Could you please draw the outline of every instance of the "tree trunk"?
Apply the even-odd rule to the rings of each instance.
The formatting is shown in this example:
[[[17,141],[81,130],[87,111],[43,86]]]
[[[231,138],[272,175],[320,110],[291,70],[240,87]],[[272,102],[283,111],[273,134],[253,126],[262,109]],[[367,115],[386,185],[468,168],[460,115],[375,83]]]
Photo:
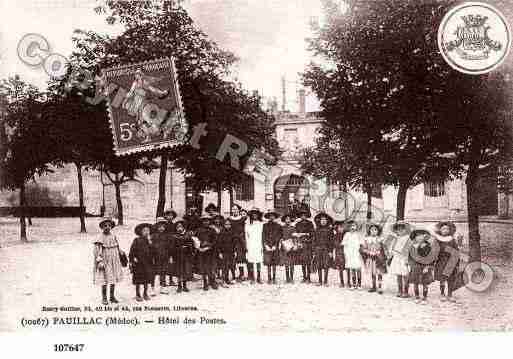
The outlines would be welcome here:
[[[233,188],[231,185],[229,188],[229,203],[230,207],[229,212],[231,212],[231,210],[234,204],[234,197]]]
[[[122,225],[124,224],[123,219],[123,208],[121,196],[121,188],[120,190],[121,183],[120,181],[116,181],[115,183],[114,181],[116,200],[117,205],[118,221],[118,225]]]
[[[86,233],[85,213],[84,202],[83,180],[82,173],[82,167],[81,163],[75,162],[75,164],[77,171],[78,184],[79,196],[80,219],[80,233]]]
[[[478,207],[475,194],[477,190],[478,170],[480,164],[476,161],[472,161],[469,165],[467,173],[466,183],[467,205],[469,240],[469,254],[471,262],[481,260],[481,248],[480,244],[479,221]]]
[[[367,201],[367,210],[366,217],[369,222],[372,218],[372,186],[370,185],[368,185],[366,189]]]
[[[405,208],[407,191],[409,186],[405,183],[400,182],[398,191],[397,195],[396,220],[404,220],[405,216]]]
[[[158,200],[157,204],[156,217],[162,217],[164,212],[165,207],[166,197],[166,177],[168,166],[168,157],[164,153],[161,157],[161,161],[159,178],[158,191]]]
[[[217,185],[217,207],[220,214],[221,214],[222,210],[221,208],[222,204],[222,186],[220,182],[218,182]]]
[[[25,182],[23,182],[20,187],[19,195],[20,213],[19,212],[20,218],[20,240],[23,242],[27,242],[26,224],[25,217],[25,206],[26,202],[25,195]]]

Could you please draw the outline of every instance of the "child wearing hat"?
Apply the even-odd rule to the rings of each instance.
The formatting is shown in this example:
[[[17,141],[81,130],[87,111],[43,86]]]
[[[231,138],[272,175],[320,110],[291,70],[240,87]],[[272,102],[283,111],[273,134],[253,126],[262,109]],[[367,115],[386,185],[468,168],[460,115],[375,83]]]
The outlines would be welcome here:
[[[398,292],[397,297],[408,298],[409,284],[409,267],[408,260],[411,243],[409,235],[411,231],[408,223],[400,221],[394,224],[392,228],[393,235],[390,241],[391,246],[388,250],[389,254],[392,258],[389,270],[391,274],[396,276],[397,280]]]
[[[262,284],[261,277],[261,266],[264,259],[263,256],[263,231],[262,214],[256,207],[248,212],[249,219],[245,225],[245,240],[247,251],[248,273],[252,285],[255,283],[255,265],[257,272],[257,277],[256,279],[257,283]]]
[[[236,204],[234,204],[231,210],[231,214],[229,218],[234,235],[236,239],[235,248],[236,255],[235,260],[235,264],[238,265],[239,273],[237,280],[239,282],[245,281],[244,271],[244,267],[246,263],[246,251],[244,234],[244,230],[247,214],[247,213]],[[233,275],[235,278],[235,270],[233,270]]]
[[[321,212],[315,216],[314,220],[317,226],[314,232],[313,238],[314,260],[318,270],[319,286],[328,286],[328,277],[330,264],[333,248],[333,231],[331,227],[333,220],[329,215]]]
[[[220,280],[221,286],[226,287],[223,278],[223,261],[220,254],[219,250],[220,248],[216,245],[222,232],[224,227],[224,217],[219,214],[217,214],[212,218],[210,227],[212,228],[215,237],[214,242],[216,244],[214,248],[215,251],[214,256],[215,256],[214,263],[215,269],[214,267],[215,278]]]
[[[284,224],[282,228],[282,236],[283,240],[281,243],[281,249],[282,253],[280,257],[281,263],[284,265],[286,273],[286,283],[294,283],[294,270],[296,250],[296,239],[294,235],[296,229],[294,225],[292,224],[293,220],[292,216],[290,214],[286,214],[281,217],[281,220]]]
[[[312,242],[314,230],[314,224],[307,218],[310,218],[310,214],[306,211],[299,211],[300,220],[295,224],[296,230],[296,235],[298,239],[299,245],[298,254],[302,267],[303,278],[303,282],[310,283],[312,255]]]
[[[279,263],[279,249],[283,234],[282,226],[274,221],[280,216],[275,212],[269,211],[263,216],[269,221],[263,224],[263,235],[264,257],[264,263],[267,267],[268,279],[268,284],[276,284],[276,267]]]
[[[120,250],[118,241],[115,235],[111,234],[111,230],[115,225],[114,221],[109,218],[105,218],[98,224],[102,232],[95,240],[94,245],[93,256],[94,260],[93,269],[93,283],[102,286],[102,304],[107,306],[107,286],[110,286],[110,302],[115,304],[119,302],[115,297],[115,284],[123,280],[123,273],[120,258]]]
[[[386,257],[384,243],[383,245],[384,239],[382,236],[382,227],[377,224],[370,224],[367,228],[367,235],[364,240],[364,247],[363,251],[366,256],[365,268],[367,273],[371,274],[372,285],[369,292],[377,292],[378,294],[382,294],[382,280],[383,276],[386,272]]]
[[[141,223],[135,227],[134,231],[137,236],[132,243],[129,254],[129,258],[132,275],[132,282],[136,288],[136,301],[149,300],[148,292],[148,286],[154,279],[154,259],[152,251],[151,236],[151,231],[152,225],[148,223]],[[141,298],[140,290],[141,284],[144,289],[143,295]]]
[[[440,221],[435,227],[436,240],[439,247],[439,252],[435,267],[434,278],[440,282],[441,302],[446,301],[455,302],[455,300],[452,296],[459,265],[459,260],[455,262],[451,258],[458,249],[462,242],[462,236],[456,233],[456,227],[454,223],[450,221]]]
[[[429,284],[433,281],[432,269],[432,265],[435,260],[433,249],[433,239],[430,233],[427,230],[420,229],[411,231],[410,237],[412,244],[409,254],[410,273],[409,278],[410,282],[414,284],[414,290],[416,302],[426,304]],[[423,293],[422,302],[420,298],[419,286],[422,285]]]
[[[347,278],[348,287],[351,288],[350,275],[350,270],[346,268],[345,261],[344,248],[344,244],[343,239],[346,232],[346,227],[344,221],[335,221],[333,225],[334,229],[334,235],[333,244],[334,248],[333,250],[334,266],[339,272],[340,287],[345,288],[344,274],[344,270],[346,272]]]
[[[177,293],[186,292],[190,291],[187,287],[187,282],[192,275],[193,254],[194,240],[191,232],[186,232],[185,221],[177,221],[175,224],[175,232],[172,237],[172,254],[175,265],[177,279],[178,281],[177,286]]]
[[[166,230],[169,222],[163,217],[158,217],[154,226],[154,233],[152,237],[155,253],[155,277],[159,275],[160,293],[163,294],[169,294],[166,278],[169,272],[169,268],[171,257],[171,247],[170,234]]]
[[[347,231],[343,238],[345,261],[345,267],[350,270],[354,290],[362,288],[362,273],[363,259],[361,254],[364,243],[359,224],[353,220],[347,222],[348,233]]]

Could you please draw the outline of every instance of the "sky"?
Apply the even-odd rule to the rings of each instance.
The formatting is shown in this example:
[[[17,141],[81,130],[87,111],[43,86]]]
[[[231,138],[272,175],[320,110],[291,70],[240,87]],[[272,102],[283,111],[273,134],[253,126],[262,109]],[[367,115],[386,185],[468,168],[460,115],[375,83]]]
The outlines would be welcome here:
[[[241,59],[235,68],[235,74],[244,87],[250,90],[258,90],[265,98],[276,97],[281,109],[282,101],[282,85],[281,78],[285,75],[286,85],[286,101],[288,110],[296,111],[298,106],[297,91],[300,87],[298,73],[303,71],[310,58],[305,39],[311,34],[309,23],[312,17],[320,17],[321,9],[320,0],[185,0],[183,4],[199,27],[223,48],[232,51]],[[16,49],[19,41],[26,33],[38,33],[47,39],[51,51],[67,56],[72,50],[71,36],[74,29],[93,30],[102,33],[117,34],[122,28],[107,25],[102,16],[96,14],[92,9],[98,4],[98,0],[0,0],[0,79],[17,73],[26,81],[44,88],[48,75],[40,68],[30,68],[18,58]],[[318,103],[313,95],[307,92],[307,111],[318,111]]]

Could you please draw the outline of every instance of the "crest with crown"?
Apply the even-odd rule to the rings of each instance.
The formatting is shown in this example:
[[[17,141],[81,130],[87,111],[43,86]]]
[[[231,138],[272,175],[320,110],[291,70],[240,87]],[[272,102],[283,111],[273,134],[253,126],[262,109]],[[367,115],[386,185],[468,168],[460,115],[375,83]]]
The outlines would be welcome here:
[[[485,25],[483,24],[487,21],[488,17],[487,16],[475,15],[470,14],[470,15],[463,16],[461,17],[467,27],[480,27]]]

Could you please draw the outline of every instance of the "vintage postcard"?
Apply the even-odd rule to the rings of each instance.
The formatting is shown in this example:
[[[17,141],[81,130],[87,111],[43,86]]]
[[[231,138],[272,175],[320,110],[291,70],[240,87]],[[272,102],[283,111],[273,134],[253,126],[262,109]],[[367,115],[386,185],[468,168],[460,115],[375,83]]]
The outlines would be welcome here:
[[[342,334],[510,332],[513,328],[513,62],[512,47],[513,2],[505,0],[462,1],[458,0],[177,0],[173,1],[27,0],[0,4],[0,332],[11,335],[52,334],[50,352],[88,352],[85,341],[62,341],[60,335],[169,334],[223,334],[338,335]]]

